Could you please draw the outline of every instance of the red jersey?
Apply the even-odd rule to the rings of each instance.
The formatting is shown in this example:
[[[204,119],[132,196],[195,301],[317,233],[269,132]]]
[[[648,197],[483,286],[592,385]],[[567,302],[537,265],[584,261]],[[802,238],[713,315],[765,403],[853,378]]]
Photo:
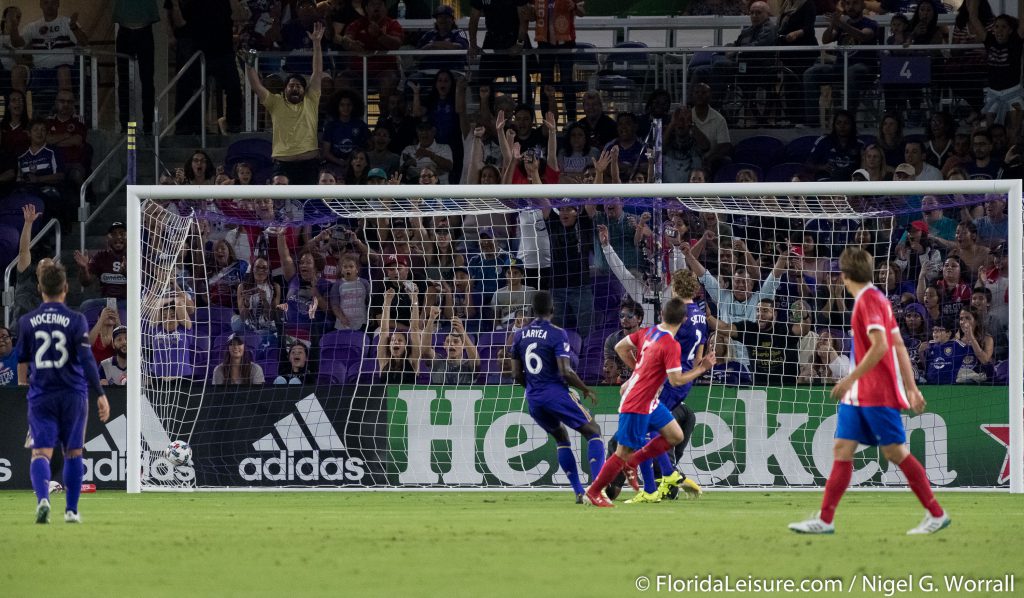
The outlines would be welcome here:
[[[372,36],[369,31],[371,23],[367,17],[363,16],[350,23],[345,29],[345,35],[361,43],[365,51],[370,53],[379,52],[384,52],[388,50],[379,40],[380,35],[385,35],[402,38],[404,34],[403,29],[397,20],[386,17],[376,23],[380,33]],[[383,57],[371,56],[366,59],[366,70],[372,73],[390,70],[398,70],[397,57]],[[350,63],[353,69],[361,70],[363,66],[362,57],[352,58]]]
[[[853,367],[863,361],[871,345],[869,331],[876,329],[882,330],[889,337],[889,349],[882,359],[862,377],[856,381],[842,401],[846,404],[865,407],[888,407],[907,410],[909,406],[892,338],[900,333],[890,303],[882,291],[870,284],[856,295],[851,321],[854,339],[853,350]]]
[[[626,383],[626,388],[622,395],[619,408],[619,413],[630,413],[649,414],[658,406],[660,392],[669,372],[681,370],[681,350],[673,335],[657,326],[636,331],[627,337],[632,345],[638,348],[638,356],[635,370]]]

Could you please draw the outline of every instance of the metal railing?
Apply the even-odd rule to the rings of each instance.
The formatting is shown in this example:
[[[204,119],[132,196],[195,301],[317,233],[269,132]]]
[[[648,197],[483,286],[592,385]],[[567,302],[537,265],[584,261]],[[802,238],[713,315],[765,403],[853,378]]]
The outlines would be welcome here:
[[[117,184],[109,191],[105,197],[95,208],[91,209],[87,200],[87,192],[89,185],[103,173],[108,165],[118,164],[113,159],[127,147],[127,137],[125,134],[116,142],[106,155],[83,182],[80,188],[79,197],[80,201],[78,215],[80,223],[80,250],[84,252],[86,248],[86,228],[106,206],[110,201],[124,189],[127,183],[127,175],[123,176]]]
[[[4,326],[9,328],[11,325],[11,312],[15,303],[16,289],[11,282],[11,275],[13,270],[17,265],[19,258],[15,257],[6,267],[4,271],[4,288],[3,292],[4,320]],[[62,236],[60,223],[57,219],[53,218],[30,240],[29,247],[29,251],[38,244],[38,242],[46,236],[47,232],[53,229],[55,238],[55,251],[54,255],[55,259],[59,257],[61,253],[61,242]]]
[[[201,147],[206,147],[206,92],[207,88],[206,73],[206,63],[204,55],[201,51],[197,51],[180,68],[164,89],[157,95],[154,101],[154,129],[155,178],[159,181],[160,171],[160,140],[169,134],[180,119],[187,114],[189,108],[198,100],[200,104],[200,129]],[[159,108],[161,101],[165,99],[185,73],[197,60],[199,62],[200,74],[200,84],[198,88],[188,99],[181,109],[170,119],[165,128],[161,130],[161,117]]]

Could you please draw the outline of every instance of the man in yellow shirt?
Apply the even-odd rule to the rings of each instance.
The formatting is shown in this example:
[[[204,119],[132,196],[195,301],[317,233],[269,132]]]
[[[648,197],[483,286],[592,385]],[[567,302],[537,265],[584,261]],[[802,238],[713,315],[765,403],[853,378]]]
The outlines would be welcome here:
[[[272,141],[272,156],[275,166],[275,173],[286,175],[291,184],[317,184],[320,162],[317,131],[318,127],[318,108],[321,92],[321,81],[323,74],[323,62],[321,42],[324,32],[323,23],[317,23],[312,32],[307,34],[313,42],[313,71],[308,81],[301,74],[288,74],[282,94],[271,94],[262,84],[258,74],[252,65],[247,66],[247,76],[260,101],[271,116],[273,132]]]

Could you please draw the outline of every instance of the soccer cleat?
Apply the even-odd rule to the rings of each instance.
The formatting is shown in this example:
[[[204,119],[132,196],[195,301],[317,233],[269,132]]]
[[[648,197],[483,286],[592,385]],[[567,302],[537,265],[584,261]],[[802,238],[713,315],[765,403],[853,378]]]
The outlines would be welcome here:
[[[820,519],[820,511],[813,518],[800,522],[788,524],[789,529],[795,532],[803,534],[834,534],[835,530],[835,526],[831,523],[827,523]]]
[[[658,495],[663,498],[673,498],[677,494],[679,482],[684,479],[679,472],[673,472],[672,474],[658,479],[659,485],[657,491]],[[672,491],[676,488],[676,492]]]
[[[689,498],[699,499],[703,496],[703,491],[700,485],[690,478],[684,478],[680,485]]]
[[[64,519],[65,523],[81,523],[81,518],[79,514],[75,512],[71,511],[66,511],[64,515]]]
[[[951,523],[951,518],[945,513],[940,517],[934,517],[927,513],[919,525],[907,531],[907,535],[919,535],[932,534],[948,527]]]
[[[581,493],[575,495],[576,500],[576,504],[584,504],[583,496],[585,496]]]
[[[49,523],[50,505],[48,499],[41,499],[37,505],[36,514],[36,524],[45,524]]]
[[[650,493],[640,491],[632,498],[624,502],[627,504],[660,503],[662,499],[661,494],[657,491]]]
[[[598,494],[593,493],[590,487],[588,487],[583,495],[583,501],[588,504],[598,507],[609,508],[614,507],[613,503],[602,493]]]
[[[626,478],[628,482],[635,492],[639,492],[641,488],[638,477],[638,473],[636,468],[626,465],[623,471],[625,472]]]

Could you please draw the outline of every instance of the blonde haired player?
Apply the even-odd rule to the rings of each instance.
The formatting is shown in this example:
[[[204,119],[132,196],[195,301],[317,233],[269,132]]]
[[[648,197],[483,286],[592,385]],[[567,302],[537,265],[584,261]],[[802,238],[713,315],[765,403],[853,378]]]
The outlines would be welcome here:
[[[888,300],[882,291],[872,285],[873,257],[863,249],[851,247],[844,250],[839,261],[842,280],[847,290],[855,299],[851,322],[854,338],[854,370],[836,384],[831,393],[832,398],[840,400],[834,447],[834,463],[826,485],[820,513],[811,519],[788,525],[792,531],[809,534],[832,534],[835,530],[833,519],[836,508],[852,477],[853,460],[858,444],[878,446],[887,459],[898,466],[907,478],[909,486],[927,510],[924,520],[916,527],[908,531],[908,535],[931,534],[948,527],[951,521],[934,497],[924,468],[908,450],[900,409],[913,409],[917,414],[924,411],[925,401],[915,382],[910,359]]]

